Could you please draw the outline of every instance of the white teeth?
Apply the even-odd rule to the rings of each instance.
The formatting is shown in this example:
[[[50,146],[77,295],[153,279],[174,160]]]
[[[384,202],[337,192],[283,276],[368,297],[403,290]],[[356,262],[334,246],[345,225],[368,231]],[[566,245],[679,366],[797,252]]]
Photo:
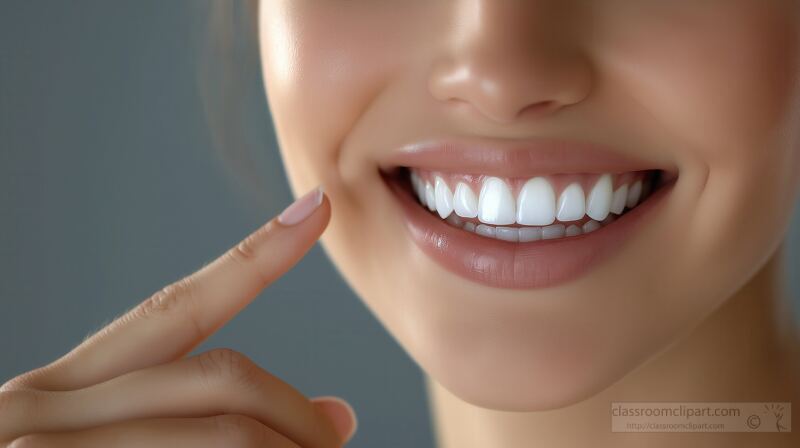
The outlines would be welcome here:
[[[527,242],[534,241],[538,240],[542,238],[542,227],[524,227],[519,229],[519,242]]]
[[[547,225],[553,223],[555,219],[555,194],[549,182],[540,176],[527,181],[520,191],[516,205],[517,205],[516,222],[523,225]]]
[[[489,177],[484,182],[479,196],[478,207],[479,211],[478,218],[481,222],[496,225],[500,225],[511,224],[515,222],[516,214],[515,200],[507,184],[502,179],[495,177]]]
[[[433,186],[429,182],[425,182],[424,191],[424,197],[425,201],[424,202],[430,211],[436,211],[435,200],[435,194]]]
[[[612,222],[628,208],[634,208],[647,194],[647,185],[640,179],[630,184],[624,184],[613,190],[612,175],[607,173],[600,176],[587,195],[579,182],[570,183],[557,198],[548,177],[540,176],[529,179],[522,185],[516,200],[508,182],[500,177],[485,176],[478,198],[467,180],[456,183],[454,193],[442,175],[431,176],[428,182],[418,173],[411,170],[410,181],[412,189],[422,205],[438,215],[450,225],[483,236],[511,242],[526,242],[576,236],[592,232]],[[468,221],[464,218],[478,218],[478,222]],[[517,227],[507,226],[515,223],[521,225]],[[588,220],[580,226],[585,216]]]
[[[459,227],[463,224],[463,222],[461,218],[454,214],[450,214],[446,219],[447,222],[454,226]]]
[[[469,186],[460,181],[456,187],[454,198],[454,210],[457,215],[467,218],[475,218],[478,214],[478,203],[477,199]]]
[[[542,239],[552,239],[564,237],[565,233],[565,226],[562,224],[555,224],[543,227],[542,228]]]
[[[420,185],[420,181],[419,177],[416,173],[412,171],[410,177],[412,188],[412,189],[417,196],[419,196]]]
[[[446,221],[469,232],[475,233],[481,236],[505,241],[522,243],[541,240],[557,239],[567,237],[572,237],[590,233],[614,221],[617,217],[610,215],[601,223],[591,219],[581,226],[577,224],[566,225],[558,223],[547,226],[533,226],[517,227],[495,226],[484,224],[476,224],[472,222],[464,222],[452,214]]]
[[[557,218],[562,222],[578,220],[584,217],[585,211],[585,197],[582,187],[577,183],[572,183],[562,192],[559,198]]]
[[[613,194],[610,208],[610,212],[618,215],[622,213],[625,207],[628,194],[628,187],[626,183],[617,189]]]
[[[568,226],[565,231],[565,235],[568,237],[572,236],[576,236],[582,234],[582,229],[578,226],[574,224],[573,224],[569,226]]]
[[[419,200],[423,204],[425,204],[425,200],[424,183],[419,176],[412,172],[412,176],[411,178],[412,182],[412,186]]]
[[[477,234],[488,237],[495,237],[496,233],[496,228],[494,227],[483,224],[480,224],[476,226],[475,231]]]
[[[440,217],[444,219],[450,215],[453,211],[453,194],[448,186],[438,175],[435,179],[435,187],[434,191],[435,199],[435,206]]]
[[[602,221],[609,214],[612,197],[612,180],[610,174],[603,174],[592,189],[587,198],[586,203],[586,214],[595,220]]]
[[[583,224],[582,229],[584,234],[585,233],[589,233],[601,227],[600,223],[594,220],[590,220]]]
[[[641,180],[637,180],[631,187],[627,193],[626,204],[627,208],[632,208],[637,205],[641,195],[642,189],[642,185]]]
[[[507,227],[496,227],[496,238],[502,240],[515,242],[519,241],[519,231],[517,228]]]

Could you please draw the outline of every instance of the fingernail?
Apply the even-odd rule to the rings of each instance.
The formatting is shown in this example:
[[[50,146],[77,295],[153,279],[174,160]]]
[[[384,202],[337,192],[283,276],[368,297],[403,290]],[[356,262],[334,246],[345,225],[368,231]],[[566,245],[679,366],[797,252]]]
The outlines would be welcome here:
[[[318,208],[322,202],[323,194],[321,185],[298,199],[284,210],[278,217],[278,222],[284,225],[289,226],[294,225],[304,220]]]
[[[330,419],[334,426],[343,443],[347,443],[353,436],[356,432],[358,424],[355,412],[350,404],[341,398],[334,396],[325,396],[323,397],[317,397],[312,400],[326,415]]]

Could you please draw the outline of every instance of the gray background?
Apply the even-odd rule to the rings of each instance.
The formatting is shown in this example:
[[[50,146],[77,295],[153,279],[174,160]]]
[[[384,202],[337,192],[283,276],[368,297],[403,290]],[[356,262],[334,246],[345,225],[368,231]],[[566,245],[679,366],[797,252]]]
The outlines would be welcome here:
[[[259,150],[250,164],[268,180],[245,185],[214,149],[196,81],[200,63],[208,0],[62,1],[0,0],[0,306],[0,381],[54,360],[122,312],[161,287],[199,268],[277,212],[292,200],[281,167],[257,70],[248,78],[250,139]],[[223,346],[235,348],[309,395],[337,394],[351,401],[359,415],[360,429],[350,447],[433,446],[421,372],[352,293],[317,246],[308,257],[193,353]],[[800,252],[797,215],[788,253],[795,272]],[[800,285],[796,275],[790,278],[795,298]]]
[[[280,163],[258,72],[252,75],[254,139],[265,157],[255,160],[269,182],[258,192],[240,184],[214,148],[196,82],[201,57],[208,2],[196,0],[62,1],[0,0],[0,305],[0,379],[6,379],[55,359],[119,314],[172,281],[199,268],[280,211],[292,199]],[[421,373],[349,289],[317,245],[303,261],[193,353],[224,346],[237,349],[309,396],[331,394],[345,397],[358,412],[360,429],[350,447],[432,446]]]

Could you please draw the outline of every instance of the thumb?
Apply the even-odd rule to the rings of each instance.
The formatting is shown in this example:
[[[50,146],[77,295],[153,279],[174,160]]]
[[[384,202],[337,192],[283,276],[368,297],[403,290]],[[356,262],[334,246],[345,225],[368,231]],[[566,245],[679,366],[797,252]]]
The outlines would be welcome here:
[[[358,424],[355,412],[351,405],[341,398],[334,396],[319,396],[311,399],[312,403],[324,414],[328,417],[339,435],[343,444],[348,442],[356,432]]]

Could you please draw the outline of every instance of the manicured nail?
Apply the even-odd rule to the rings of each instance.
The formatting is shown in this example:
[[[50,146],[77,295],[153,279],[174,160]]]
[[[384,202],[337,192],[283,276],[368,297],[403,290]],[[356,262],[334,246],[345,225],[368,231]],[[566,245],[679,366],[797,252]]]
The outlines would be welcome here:
[[[278,217],[278,222],[286,226],[289,226],[297,224],[304,220],[314,212],[322,203],[323,195],[323,191],[321,185],[298,199],[284,210]]]

